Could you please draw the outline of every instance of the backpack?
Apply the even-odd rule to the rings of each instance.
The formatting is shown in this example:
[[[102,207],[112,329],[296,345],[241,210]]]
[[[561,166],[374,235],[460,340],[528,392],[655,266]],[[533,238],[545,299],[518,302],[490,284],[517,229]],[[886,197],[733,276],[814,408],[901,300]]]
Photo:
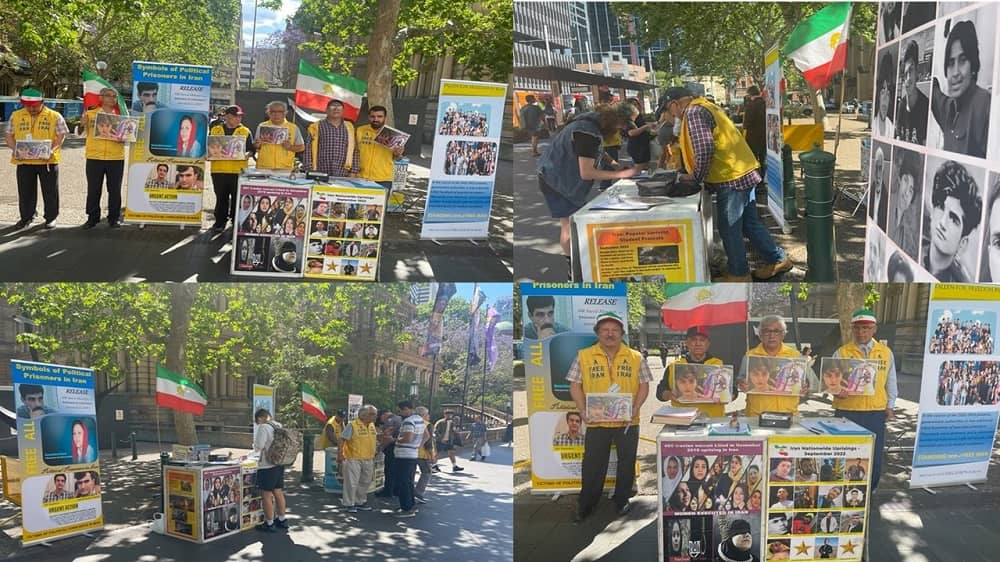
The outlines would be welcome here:
[[[274,433],[272,442],[265,452],[265,457],[267,461],[275,465],[292,465],[301,451],[303,442],[301,434],[297,430],[280,427],[272,423],[269,423],[273,429]]]

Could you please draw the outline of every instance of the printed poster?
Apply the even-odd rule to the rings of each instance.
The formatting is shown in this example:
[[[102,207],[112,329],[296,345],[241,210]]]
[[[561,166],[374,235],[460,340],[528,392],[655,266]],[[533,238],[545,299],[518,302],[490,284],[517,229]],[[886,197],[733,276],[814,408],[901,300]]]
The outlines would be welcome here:
[[[807,360],[796,358],[786,358],[755,356],[748,355],[746,358],[748,366],[747,389],[747,394],[759,394],[801,396],[802,386],[809,370]]]
[[[672,435],[661,435],[657,441],[657,466],[661,505],[658,529],[659,559],[665,562],[686,562],[695,561],[714,562],[749,559],[746,554],[751,552],[754,560],[762,560],[763,534],[762,526],[764,485],[762,476],[765,440],[752,438],[724,438],[688,440]]]
[[[767,507],[765,552],[768,559],[817,560],[861,560],[868,520],[870,469],[874,436],[870,435],[774,435],[768,439],[768,463],[765,467],[767,490],[764,500]]]
[[[439,99],[429,183],[421,233],[422,239],[486,239],[488,235],[507,87],[505,84],[451,80],[442,80]]]
[[[127,175],[125,221],[139,223],[184,224],[201,225],[202,198],[206,180],[205,164],[211,93],[211,67],[167,63],[135,61],[133,65],[132,115],[141,117],[137,138],[131,149]]]
[[[953,485],[986,481],[1000,410],[1000,358],[992,335],[1000,310],[1000,286],[941,284],[934,287],[928,307],[926,340],[916,438],[910,486]]]
[[[305,277],[316,278],[362,281],[376,281],[385,210],[386,196],[384,188],[376,183],[362,180],[336,180],[337,183],[327,186],[315,186],[312,191],[308,229]]]
[[[602,313],[612,312],[627,320],[626,286],[620,283],[550,284],[521,283],[522,320],[528,394],[529,427],[533,494],[579,491],[586,426],[570,395],[566,374],[577,356],[577,352],[596,343],[593,327],[594,319]],[[613,487],[617,461],[613,449],[605,487]]]
[[[253,407],[251,411],[252,424],[256,430],[256,422],[255,414],[258,409],[264,408],[274,416],[275,412],[275,388],[270,386],[255,384],[253,386]]]
[[[203,540],[206,541],[242,530],[240,515],[242,490],[241,466],[225,466],[217,468],[207,468],[202,471],[202,494],[201,498],[203,510]]]
[[[868,185],[865,281],[967,283],[1000,281],[1000,246],[993,241],[1000,236],[1000,118],[1000,98],[996,95],[998,27],[1000,12],[995,2],[906,2],[899,5],[881,1],[874,59],[875,90],[872,98],[870,176]],[[964,56],[969,66],[946,63]]]
[[[680,363],[674,362],[668,367],[673,373],[674,387],[673,391],[674,401],[682,403],[707,403],[726,404],[732,401],[732,393],[733,365],[706,365],[690,363]]]
[[[247,530],[256,525],[264,522],[264,516],[261,495],[257,485],[257,466],[255,461],[248,461],[243,463],[241,467],[242,485],[242,490],[241,529]]]
[[[353,394],[348,394],[348,422],[358,418],[359,412],[363,404],[363,395]]]
[[[197,494],[196,473],[190,470],[182,470],[167,468],[164,477],[165,481],[164,488],[166,499],[165,511],[164,516],[166,520],[166,534],[189,540],[197,540],[201,512],[197,505]]]
[[[850,395],[875,395],[874,382],[878,367],[878,362],[861,359],[823,357],[821,361],[821,379],[822,383],[821,392],[839,395],[844,392]]]
[[[248,180],[241,177],[238,190],[231,269],[233,275],[297,278],[302,276],[303,250],[307,224],[307,208],[309,204],[310,186],[296,185],[263,180]]]
[[[22,545],[26,546],[101,529],[103,522],[94,381],[94,372],[90,369],[61,365],[11,360],[11,367],[18,435],[18,446],[21,468]]]
[[[594,281],[613,281],[692,282],[698,280],[698,268],[696,262],[694,227],[692,219],[676,219],[620,223],[592,223],[586,225],[585,235],[588,248],[586,257],[581,251],[581,265],[585,275]]]
[[[779,49],[777,45],[766,53],[764,62],[765,72],[765,81],[763,95],[765,102],[766,134],[766,155],[765,178],[768,196],[768,208],[775,221],[781,226],[785,226],[783,194],[783,172],[782,157],[783,135],[781,115],[784,81]]]

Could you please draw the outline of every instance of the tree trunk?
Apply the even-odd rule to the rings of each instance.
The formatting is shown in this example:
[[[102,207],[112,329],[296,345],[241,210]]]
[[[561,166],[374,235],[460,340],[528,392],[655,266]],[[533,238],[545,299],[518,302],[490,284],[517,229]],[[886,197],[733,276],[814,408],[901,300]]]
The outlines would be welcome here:
[[[377,17],[369,40],[367,61],[368,102],[370,107],[374,105],[384,105],[387,109],[385,124],[394,127],[394,116],[391,91],[392,85],[392,66],[396,51],[394,41],[398,25],[398,20],[401,8],[401,0],[377,0],[375,11]]]
[[[166,368],[176,373],[183,374],[186,366],[185,351],[187,334],[190,326],[191,312],[198,286],[190,283],[175,283],[167,286],[169,291],[170,311],[170,330],[166,345]],[[178,444],[193,445],[198,443],[197,437],[192,414],[177,411],[173,411]]]
[[[851,317],[854,312],[864,306],[867,291],[864,283],[839,283],[837,286],[837,309],[840,323],[841,339],[841,343],[845,344],[852,341],[851,324]]]

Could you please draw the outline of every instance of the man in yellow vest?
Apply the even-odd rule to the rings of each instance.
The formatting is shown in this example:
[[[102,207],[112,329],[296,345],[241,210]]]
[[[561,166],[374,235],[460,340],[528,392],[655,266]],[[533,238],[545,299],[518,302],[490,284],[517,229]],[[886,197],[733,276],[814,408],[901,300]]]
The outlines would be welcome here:
[[[870,359],[877,361],[878,365],[874,385],[875,393],[871,395],[848,395],[845,387],[834,399],[833,405],[836,410],[836,415],[849,419],[875,433],[875,441],[871,474],[871,490],[876,489],[880,478],[881,463],[886,423],[894,418],[894,407],[898,392],[894,356],[889,347],[873,339],[877,329],[876,317],[871,310],[862,309],[855,312],[852,317],[852,331],[853,341],[840,347],[833,355],[837,358]]]
[[[97,113],[116,114],[120,113],[117,103],[117,93],[114,88],[106,87],[100,90],[100,105],[85,112],[80,121],[80,130],[85,132],[86,138],[85,155],[86,159],[87,194],[86,205],[87,221],[82,226],[83,230],[94,228],[100,221],[101,209],[100,205],[102,186],[106,179],[108,195],[108,220],[109,228],[118,228],[121,209],[121,187],[124,171],[125,143],[96,137]]]
[[[757,159],[741,134],[722,109],[704,98],[695,96],[684,87],[671,87],[665,92],[666,106],[671,115],[681,120],[679,139],[683,164],[688,173],[679,175],[678,182],[704,183],[707,188],[716,192],[716,212],[719,231],[728,259],[728,274],[714,280],[718,282],[740,282],[751,281],[744,239],[745,235],[766,264],[753,272],[753,277],[759,280],[767,280],[793,268],[792,264],[785,251],[776,245],[767,228],[758,216],[755,199],[755,188],[762,180]]]
[[[707,328],[703,326],[694,326],[687,330],[685,342],[687,353],[673,362],[664,370],[664,374],[656,390],[656,395],[662,402],[671,401],[671,405],[677,407],[693,406],[697,408],[709,417],[722,417],[725,413],[725,404],[712,404],[706,403],[688,404],[672,401],[677,396],[674,370],[676,365],[685,364],[722,365],[723,361],[719,358],[709,355],[710,340]]]
[[[266,106],[269,120],[259,124],[254,135],[254,145],[257,150],[256,163],[256,168],[276,170],[292,170],[295,165],[295,154],[305,151],[305,146],[300,128],[296,125],[286,120],[287,106],[283,101],[272,101]],[[287,138],[281,144],[269,143],[261,143],[260,138],[260,130],[261,126],[272,126],[283,127],[288,130]]]
[[[601,496],[607,472],[611,447],[614,442],[617,450],[617,463],[614,499],[619,516],[627,514],[635,475],[635,464],[639,433],[639,412],[648,395],[652,375],[641,353],[623,344],[625,325],[623,320],[613,312],[606,312],[597,316],[594,327],[598,342],[592,346],[580,350],[566,377],[570,384],[570,393],[587,426],[582,467],[582,485],[574,520],[579,523],[591,513]],[[615,393],[630,396],[632,401],[632,418],[628,421],[592,421],[587,410],[587,395],[595,393]]]
[[[359,164],[360,160],[353,122],[343,119],[343,102],[335,99],[328,102],[326,111],[327,117],[308,126],[309,148],[305,155],[304,168],[328,174],[332,177],[356,177],[360,169]]]
[[[320,439],[320,448],[324,449],[328,447],[336,446],[339,442],[345,427],[346,417],[346,411],[342,410],[332,411],[328,409],[327,413],[329,418],[324,427],[323,433]]]
[[[362,407],[359,411],[359,417],[348,424],[343,429],[339,441],[338,463],[342,468],[342,473],[344,478],[342,500],[350,513],[373,510],[367,500],[368,490],[373,478],[377,431],[374,425],[377,409],[371,404]]]
[[[239,175],[241,170],[246,167],[248,158],[253,155],[253,137],[251,132],[242,122],[243,111],[239,105],[232,105],[223,110],[220,122],[211,127],[209,135],[239,136],[245,139],[244,159],[238,160],[217,160],[211,162],[211,173],[216,200],[214,215],[215,219],[212,231],[219,233],[224,231],[228,220],[232,218],[235,228],[239,226],[235,224],[236,218],[236,201]]]
[[[758,328],[760,344],[747,352],[746,356],[789,358],[802,358],[801,354],[795,348],[784,343],[783,339],[788,330],[783,318],[776,315],[768,315],[761,319]],[[796,413],[801,396],[795,396],[747,393],[745,415],[756,416],[765,411],[792,414]],[[801,395],[806,395],[810,389],[819,389],[818,380],[811,368],[806,368],[801,387]],[[749,390],[747,383],[748,359],[744,357],[737,381],[737,388],[744,392]]]
[[[359,177],[378,183],[387,189],[391,189],[394,172],[394,161],[401,157],[404,150],[402,146],[392,149],[375,142],[375,138],[384,127],[387,111],[385,107],[377,105],[369,108],[369,124],[357,128],[357,141],[359,153],[360,166]]]
[[[62,114],[44,106],[42,92],[29,86],[20,92],[20,102],[23,108],[15,111],[11,114],[6,133],[6,144],[12,151],[11,161],[16,167],[16,177],[18,192],[20,220],[14,225],[17,230],[30,225],[36,214],[37,198],[36,185],[40,184],[44,208],[45,229],[55,228],[59,209],[58,178],[58,166],[60,159],[60,148],[68,132],[68,128]],[[30,153],[24,141],[49,141],[49,155],[46,159]],[[18,151],[18,140],[22,142]]]

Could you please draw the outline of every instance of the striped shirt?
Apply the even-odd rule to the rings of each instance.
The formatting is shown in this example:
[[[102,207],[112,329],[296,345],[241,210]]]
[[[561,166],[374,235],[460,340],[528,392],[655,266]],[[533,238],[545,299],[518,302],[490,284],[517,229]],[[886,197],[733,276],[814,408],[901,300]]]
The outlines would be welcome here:
[[[716,123],[714,118],[709,110],[701,106],[695,105],[689,105],[686,110],[685,115],[694,153],[694,169],[689,171],[697,183],[702,183],[707,176],[712,159],[716,149],[713,134]],[[738,179],[718,184],[706,184],[714,188],[726,187],[738,191],[743,191],[752,189],[762,182],[760,171],[756,169]]]

